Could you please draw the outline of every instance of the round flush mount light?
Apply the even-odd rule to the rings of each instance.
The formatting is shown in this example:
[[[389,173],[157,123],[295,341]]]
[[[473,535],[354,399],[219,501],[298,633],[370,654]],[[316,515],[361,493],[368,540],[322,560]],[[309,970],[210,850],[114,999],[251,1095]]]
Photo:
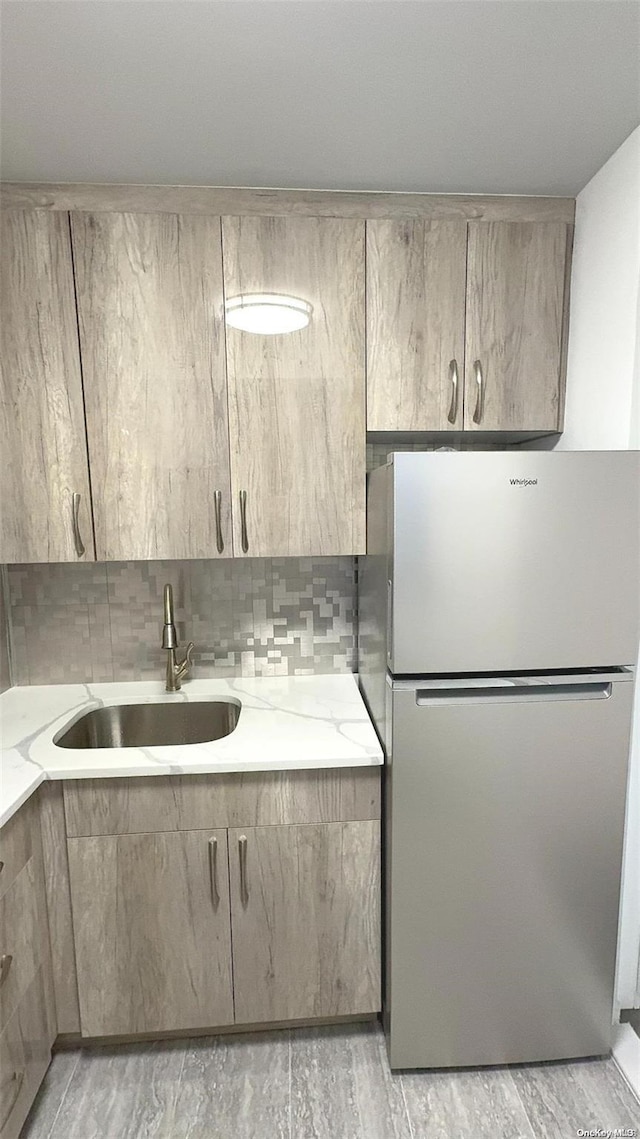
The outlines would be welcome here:
[[[225,316],[227,324],[242,331],[264,335],[286,334],[303,329],[309,324],[313,306],[306,301],[292,296],[272,293],[241,294],[230,298],[225,302]]]

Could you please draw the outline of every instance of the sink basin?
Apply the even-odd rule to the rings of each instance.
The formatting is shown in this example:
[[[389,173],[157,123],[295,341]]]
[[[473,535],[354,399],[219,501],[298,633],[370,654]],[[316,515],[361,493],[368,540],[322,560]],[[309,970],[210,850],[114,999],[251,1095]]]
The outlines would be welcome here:
[[[130,704],[96,708],[86,713],[57,735],[53,741],[59,747],[79,749],[86,748],[115,748],[169,746],[195,744],[214,741],[230,734],[236,727],[241,709],[238,703],[221,700],[171,703]]]

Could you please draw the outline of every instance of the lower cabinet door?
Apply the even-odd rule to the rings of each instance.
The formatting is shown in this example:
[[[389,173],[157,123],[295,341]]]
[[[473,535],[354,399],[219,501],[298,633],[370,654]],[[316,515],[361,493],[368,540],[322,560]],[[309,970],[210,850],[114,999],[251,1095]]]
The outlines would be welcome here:
[[[36,973],[0,1036],[0,1139],[17,1139],[24,1121],[51,1060],[50,1048],[52,1032],[51,1016],[48,1004],[45,978],[41,967]]]
[[[229,831],[229,841],[236,1023],[252,1023],[376,1012],[380,1007],[380,825],[377,820],[309,825],[270,826]]]
[[[153,833],[69,839],[68,846],[82,1036],[120,1035],[226,1025],[233,1022],[227,836],[226,830]]]

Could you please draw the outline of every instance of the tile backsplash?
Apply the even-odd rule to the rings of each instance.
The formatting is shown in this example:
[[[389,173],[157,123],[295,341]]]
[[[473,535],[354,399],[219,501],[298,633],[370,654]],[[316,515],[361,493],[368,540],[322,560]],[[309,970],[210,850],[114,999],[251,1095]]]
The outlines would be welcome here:
[[[10,565],[6,570],[13,684],[71,683],[162,678],[167,658],[160,646],[163,583],[172,582],[180,644],[194,640],[194,677],[305,674],[355,670],[356,664],[356,559],[348,557],[27,565]]]

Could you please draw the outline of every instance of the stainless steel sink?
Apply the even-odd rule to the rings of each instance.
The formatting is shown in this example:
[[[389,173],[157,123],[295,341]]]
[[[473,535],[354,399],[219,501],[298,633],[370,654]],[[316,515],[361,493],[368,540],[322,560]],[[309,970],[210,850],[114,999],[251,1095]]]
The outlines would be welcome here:
[[[223,700],[170,703],[154,703],[121,705],[96,708],[86,713],[56,736],[53,741],[59,747],[79,749],[86,748],[115,748],[169,746],[209,742],[228,736],[236,727],[241,709],[239,704]]]

